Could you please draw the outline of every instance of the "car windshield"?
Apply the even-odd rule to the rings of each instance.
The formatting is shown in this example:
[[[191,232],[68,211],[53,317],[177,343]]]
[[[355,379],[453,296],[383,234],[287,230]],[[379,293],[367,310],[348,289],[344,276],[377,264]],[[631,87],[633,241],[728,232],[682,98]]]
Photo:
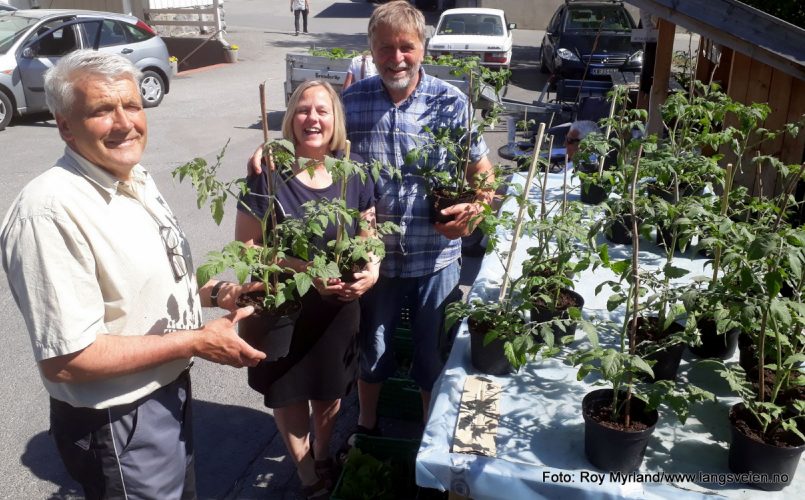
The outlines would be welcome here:
[[[27,31],[29,27],[36,23],[38,20],[34,18],[30,18],[22,17],[11,12],[0,12],[0,54],[6,54],[14,43]]]
[[[616,5],[614,6],[584,6],[569,9],[565,25],[565,31],[598,31],[599,28],[605,31],[630,31],[632,27],[625,9]]]
[[[504,34],[503,26],[500,17],[482,14],[452,14],[444,17],[440,23],[437,35],[468,35],[499,36]]]

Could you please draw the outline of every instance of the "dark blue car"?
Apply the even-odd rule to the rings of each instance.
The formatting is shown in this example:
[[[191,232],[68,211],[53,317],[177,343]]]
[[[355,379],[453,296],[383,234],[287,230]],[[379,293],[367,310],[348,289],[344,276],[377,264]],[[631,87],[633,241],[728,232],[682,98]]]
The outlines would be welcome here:
[[[631,42],[631,32],[636,26],[632,17],[620,1],[580,1],[566,0],[565,4],[560,5],[549,24],[542,42],[541,57],[541,68],[544,73],[551,73],[560,78],[581,79],[586,71],[586,80],[607,80],[611,74],[619,72],[640,72],[643,61],[642,43]]]

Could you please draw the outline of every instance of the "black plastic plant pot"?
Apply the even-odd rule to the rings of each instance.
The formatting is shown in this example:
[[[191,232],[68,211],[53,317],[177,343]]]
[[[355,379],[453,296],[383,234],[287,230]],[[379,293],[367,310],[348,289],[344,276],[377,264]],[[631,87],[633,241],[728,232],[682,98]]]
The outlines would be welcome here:
[[[697,324],[700,334],[701,345],[697,346],[689,346],[690,351],[698,357],[705,359],[719,359],[723,360],[730,359],[735,353],[738,343],[738,339],[740,332],[739,328],[732,329],[724,334],[718,334],[716,327],[716,323],[712,318],[704,317],[698,319]]]
[[[654,375],[654,381],[663,380],[675,380],[677,375],[678,370],[685,347],[684,343],[677,343],[647,357],[646,359],[656,361],[652,368]]]
[[[606,226],[605,231],[605,237],[610,241],[617,244],[623,244],[627,245],[632,244],[632,215],[624,215]]]
[[[752,418],[744,409],[743,403],[738,403],[732,407],[730,412],[731,434],[732,439],[729,451],[729,467],[731,471],[741,474],[746,473],[751,473],[749,485],[768,491],[777,491],[781,490],[790,484],[795,474],[802,454],[805,449],[805,443],[795,446],[786,447],[773,445],[759,441],[747,435],[736,425],[736,421]],[[756,477],[758,482],[751,482],[751,477]]]
[[[582,404],[582,412],[585,423],[585,456],[590,463],[600,469],[613,472],[631,472],[638,469],[642,463],[649,440],[658,420],[657,410],[647,411],[643,402],[633,397],[630,404],[630,413],[632,421],[638,429],[625,429],[604,420],[608,418],[608,408],[612,405],[613,389],[600,389],[588,393],[584,398]]]
[[[239,321],[238,326],[239,336],[256,349],[266,353],[266,358],[256,367],[248,369],[248,385],[256,390],[266,390],[264,379],[260,373],[260,368],[267,362],[277,361],[288,355],[293,336],[295,323],[299,316],[301,309],[299,304],[295,303],[285,311],[278,313],[271,311],[256,313]]]
[[[757,366],[758,362],[758,355],[756,346],[755,346],[753,337],[745,332],[741,332],[738,337],[739,359],[739,364],[747,373]]]
[[[609,198],[610,190],[600,185],[589,182],[581,182],[581,188],[580,199],[583,203],[591,205],[597,205]]]
[[[677,375],[678,368],[685,348],[685,344],[680,342],[663,348],[642,357],[647,361],[653,361],[652,370],[654,374],[653,380],[646,374],[638,375],[642,378],[655,381],[662,380],[675,380]],[[663,339],[685,329],[682,325],[674,322],[660,335]],[[646,321],[657,322],[657,316],[638,317],[638,342],[641,338],[641,331],[645,326]],[[655,341],[662,339],[655,339]]]
[[[671,229],[661,225],[656,226],[656,234],[655,239],[656,243],[659,247],[664,248],[667,244],[671,242],[673,237],[673,233]],[[676,250],[682,252],[683,250],[680,239],[677,240]]]
[[[483,373],[498,376],[510,374],[514,371],[511,364],[504,354],[504,340],[499,337],[493,340],[488,344],[484,346],[484,339],[491,326],[485,323],[478,323],[470,319],[468,322],[468,328],[470,335],[470,350],[472,364],[474,368]]]
[[[585,303],[583,297],[575,291],[568,288],[562,288],[559,294],[565,298],[564,303],[570,301],[572,305],[565,307],[550,308],[543,304],[535,304],[530,313],[532,322],[538,323],[542,323],[550,321],[558,317],[564,320],[570,319],[567,311],[568,307],[576,307],[581,309]],[[576,328],[576,322],[571,322],[567,324],[564,335],[574,336]],[[552,329],[555,339],[562,336],[562,331],[558,325],[553,325]]]
[[[452,216],[446,216],[441,214],[441,210],[458,204],[467,203],[473,203],[476,198],[476,194],[473,190],[468,190],[458,194],[450,191],[437,189],[430,193],[428,196],[430,203],[430,219],[431,223],[444,223],[449,222],[455,218]]]
[[[662,187],[656,184],[650,184],[646,187],[646,191],[650,196],[654,196],[660,198],[669,203],[674,203],[674,195],[672,187],[667,188],[663,186]],[[703,188],[699,187],[699,188],[694,187],[687,183],[679,183],[679,194],[680,198],[694,196],[701,196],[703,193]]]

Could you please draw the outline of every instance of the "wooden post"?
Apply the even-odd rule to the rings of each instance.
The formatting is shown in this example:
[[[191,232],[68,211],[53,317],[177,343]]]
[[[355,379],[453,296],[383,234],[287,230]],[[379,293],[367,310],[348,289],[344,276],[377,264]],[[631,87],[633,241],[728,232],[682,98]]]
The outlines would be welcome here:
[[[223,41],[224,26],[222,22],[221,16],[220,5],[220,0],[213,0],[213,17],[215,25],[215,28],[217,32],[217,36],[220,41]]]
[[[664,19],[660,19],[658,25],[659,30],[657,44],[653,82],[650,94],[649,113],[647,132],[649,134],[660,134],[662,131],[662,121],[659,109],[666,99],[668,91],[673,49],[675,30],[676,26]]]

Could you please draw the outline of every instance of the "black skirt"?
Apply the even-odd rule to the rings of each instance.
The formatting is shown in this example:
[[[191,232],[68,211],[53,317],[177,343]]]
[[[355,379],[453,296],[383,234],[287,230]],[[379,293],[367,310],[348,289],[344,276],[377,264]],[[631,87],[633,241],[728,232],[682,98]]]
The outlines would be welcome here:
[[[359,300],[345,303],[331,299],[323,299],[315,290],[311,290],[302,298],[302,310],[296,323],[288,355],[278,360],[270,362],[263,361],[255,367],[247,369],[251,387],[265,396],[265,406],[273,409],[308,400],[334,400],[347,396],[357,378],[358,360],[357,336],[360,317]]]

